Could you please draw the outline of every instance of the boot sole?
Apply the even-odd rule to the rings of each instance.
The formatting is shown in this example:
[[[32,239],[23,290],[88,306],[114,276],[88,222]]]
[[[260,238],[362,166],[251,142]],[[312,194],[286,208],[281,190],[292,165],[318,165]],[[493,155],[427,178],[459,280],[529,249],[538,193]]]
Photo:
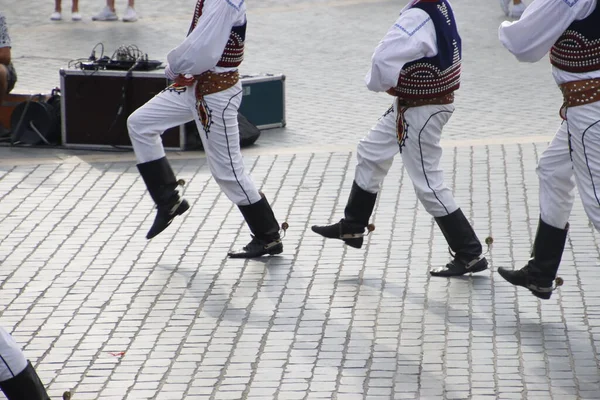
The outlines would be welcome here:
[[[326,235],[322,232],[320,232],[319,226],[314,225],[314,226],[311,227],[311,230],[315,233],[323,237],[331,239],[339,239],[339,237],[337,236],[330,236]]]
[[[151,239],[155,237],[166,229],[172,222],[175,217],[183,214],[187,211],[188,211],[190,207],[188,202],[184,199],[183,199],[176,210],[175,211],[172,215],[172,217],[161,229],[156,231],[151,234],[152,229],[149,231],[146,237],[147,239]]]
[[[359,249],[362,247],[363,242],[363,238],[358,238],[360,239],[342,239],[348,246]]]
[[[514,286],[517,286],[522,287],[529,290],[534,296],[544,300],[547,300],[551,298],[552,292],[540,292],[533,290],[525,285],[520,284],[510,279],[508,273],[513,271],[505,270],[504,268],[500,267],[497,271],[501,277]]]
[[[281,254],[283,251],[283,246],[280,242],[279,244],[268,249],[268,251],[266,254],[270,255],[274,255]]]
[[[545,293],[539,292],[529,289],[530,291],[534,296],[544,300],[547,300],[551,298],[551,293]]]
[[[471,273],[475,273],[484,271],[488,269],[488,264],[486,259],[482,258],[469,269],[456,269],[454,270],[444,267],[437,270],[431,270],[430,275],[434,277],[451,277],[462,276]]]
[[[260,252],[250,253],[246,253],[242,252],[236,253],[231,252],[227,254],[229,258],[246,259],[257,258],[261,257],[265,255],[275,255],[283,253],[283,247],[282,242],[278,244]]]
[[[467,273],[475,273],[487,270],[488,268],[488,263],[486,258],[483,258],[478,262],[471,268],[467,270]]]
[[[328,236],[318,231],[318,226],[312,226],[311,229],[313,232],[325,238],[330,239],[334,239],[341,240],[346,244],[351,247],[359,249],[362,247],[364,238],[362,237],[358,238],[346,239],[341,238],[338,236]]]
[[[190,207],[188,202],[186,201],[188,200],[183,199],[180,204],[175,213],[175,216],[180,215],[181,215],[187,211],[188,211]]]

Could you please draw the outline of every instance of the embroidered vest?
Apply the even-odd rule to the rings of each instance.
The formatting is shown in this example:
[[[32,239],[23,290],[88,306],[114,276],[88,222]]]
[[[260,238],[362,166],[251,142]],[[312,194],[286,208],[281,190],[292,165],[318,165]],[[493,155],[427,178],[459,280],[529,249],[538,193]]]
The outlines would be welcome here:
[[[579,73],[595,71],[600,69],[600,6],[597,5],[594,11],[585,19],[573,22],[559,38],[553,46],[550,52],[550,58],[551,64],[557,68],[568,72]]]
[[[397,86],[394,88],[399,98],[412,99],[422,99],[439,97],[450,94],[459,88],[460,84],[461,60],[462,52],[461,41],[451,7],[446,0],[421,0],[410,8],[420,8],[427,13],[435,26],[438,50],[438,54],[433,57],[427,57],[405,64],[400,74]]]
[[[244,24],[239,26],[234,26],[231,31],[230,35],[222,55],[217,65],[220,67],[233,68],[237,67],[242,63],[244,54],[244,49],[246,29],[246,21]],[[194,15],[188,34],[189,35],[196,26],[198,21],[202,15],[204,4],[204,0],[198,0],[195,9]]]

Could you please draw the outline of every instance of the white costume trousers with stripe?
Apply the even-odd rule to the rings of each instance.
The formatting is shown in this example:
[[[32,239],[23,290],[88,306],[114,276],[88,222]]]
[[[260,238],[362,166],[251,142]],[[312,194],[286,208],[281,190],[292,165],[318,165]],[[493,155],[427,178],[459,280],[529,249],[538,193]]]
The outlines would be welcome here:
[[[255,184],[245,170],[239,144],[239,130],[237,116],[242,97],[241,81],[232,87],[220,92],[204,96],[205,105],[207,113],[199,114],[195,93],[195,86],[174,88],[170,87],[156,96],[130,115],[127,123],[130,137],[138,162],[144,163],[165,157],[161,136],[165,130],[194,120],[198,128],[210,170],[215,180],[229,199],[237,205],[248,205],[258,202],[261,198]]]
[[[548,224],[560,229],[564,229],[568,221],[574,202],[574,191],[576,184],[585,210],[594,227],[600,231],[600,101],[586,105],[568,108],[566,112],[566,117],[552,141],[540,158],[537,169],[540,186],[540,211],[542,220]]]
[[[440,217],[450,214],[458,209],[451,191],[444,183],[443,172],[439,165],[442,154],[440,140],[443,126],[447,123],[454,110],[454,105],[431,105],[409,108],[404,111],[405,138],[401,149],[399,144],[397,130],[397,121],[404,108],[399,109],[396,100],[393,107],[385,113],[371,130],[368,135],[359,142],[357,153],[357,165],[355,175],[355,180],[359,187],[368,192],[377,193],[381,188],[382,183],[390,168],[396,154],[401,150],[401,156],[406,171],[411,179],[417,196],[428,212],[435,217]]]
[[[10,379],[22,372],[27,366],[27,361],[23,353],[18,345],[7,331],[0,327],[0,382],[2,382]]]

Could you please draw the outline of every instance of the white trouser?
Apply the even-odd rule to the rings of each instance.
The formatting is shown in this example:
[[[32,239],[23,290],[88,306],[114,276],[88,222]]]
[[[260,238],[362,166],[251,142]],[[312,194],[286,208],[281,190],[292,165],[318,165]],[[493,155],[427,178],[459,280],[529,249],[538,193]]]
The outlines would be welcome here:
[[[220,92],[204,96],[202,103],[196,101],[195,86],[185,87],[177,87],[171,86],[156,96],[130,115],[127,122],[130,137],[138,162],[143,163],[159,159],[165,156],[161,136],[165,130],[195,120],[202,142],[210,170],[215,180],[229,199],[237,205],[247,205],[255,203],[261,199],[255,184],[245,170],[239,144],[239,130],[237,116],[242,97],[241,83],[239,81],[236,85]]]
[[[394,156],[400,151],[404,166],[413,184],[417,196],[428,212],[435,217],[440,217],[450,214],[458,209],[451,191],[445,184],[443,178],[443,172],[440,166],[442,151],[440,144],[442,129],[451,116],[454,110],[454,105],[431,105],[398,109],[397,100],[392,107],[381,117],[377,124],[371,129],[368,135],[359,142],[357,153],[357,165],[355,175],[355,180],[359,187],[368,192],[376,193],[380,190],[383,181],[392,164]],[[404,115],[404,134],[402,144],[399,144],[397,122]]]
[[[22,372],[27,367],[27,361],[23,353],[20,348],[9,333],[0,327],[0,382],[2,382],[12,378]]]
[[[540,211],[542,220],[548,224],[560,229],[564,229],[568,221],[573,206],[575,185],[577,185],[585,211],[596,229],[600,231],[600,101],[586,105],[568,108],[566,112],[567,120],[563,122],[555,136],[540,158],[537,169],[540,186]]]

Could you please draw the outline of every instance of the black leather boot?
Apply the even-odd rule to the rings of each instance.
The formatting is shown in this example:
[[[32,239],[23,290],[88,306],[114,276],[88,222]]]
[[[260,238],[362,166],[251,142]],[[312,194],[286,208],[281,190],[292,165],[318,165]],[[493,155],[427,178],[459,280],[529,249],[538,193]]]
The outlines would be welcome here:
[[[337,223],[331,225],[319,226],[315,225],[311,227],[312,231],[327,238],[341,239],[348,245],[355,248],[361,248],[363,243],[366,227],[368,230],[368,234],[374,230],[374,225],[369,225],[369,219],[372,213],[377,199],[377,195],[366,191],[360,188],[356,182],[353,182],[352,188],[345,209],[345,217]]]
[[[266,254],[271,255],[279,254],[283,252],[283,247],[280,234],[280,227],[269,203],[264,196],[259,201],[250,205],[244,205],[238,206],[252,233],[252,239],[249,244],[243,247],[242,251],[228,253],[229,258],[255,258]]]
[[[543,299],[550,299],[553,289],[553,283],[556,279],[557,286],[562,285],[562,279],[556,277],[557,272],[560,264],[566,241],[568,229],[568,223],[565,229],[560,229],[547,224],[540,218],[536,235],[533,246],[532,257],[526,266],[518,270],[509,270],[502,267],[498,268],[498,273],[511,284],[524,287],[530,290],[534,296]]]
[[[149,192],[157,207],[157,213],[153,224],[147,234],[146,238],[151,239],[160,233],[169,226],[175,217],[184,213],[189,209],[189,203],[184,199],[180,199],[177,189],[178,184],[183,186],[184,180],[177,180],[171,167],[166,157],[136,165],[144,181]]]
[[[445,267],[431,270],[430,273],[433,276],[446,277],[459,276],[468,273],[473,273],[482,271],[487,269],[488,265],[486,258],[481,256],[482,252],[482,247],[471,225],[460,208],[454,212],[443,217],[435,217],[435,220],[440,228],[450,248],[454,254],[454,259],[448,263]]]
[[[27,366],[24,370],[12,378],[11,378],[0,383],[0,388],[8,400],[50,400],[45,388],[35,370],[28,360]]]

